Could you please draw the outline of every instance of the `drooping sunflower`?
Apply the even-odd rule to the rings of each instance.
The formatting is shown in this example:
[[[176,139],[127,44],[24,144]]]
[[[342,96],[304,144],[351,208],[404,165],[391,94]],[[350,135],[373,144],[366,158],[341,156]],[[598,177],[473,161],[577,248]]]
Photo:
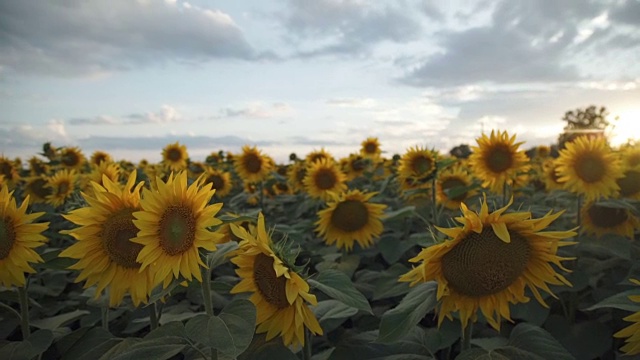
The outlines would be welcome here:
[[[371,159],[375,159],[379,158],[382,152],[379,141],[377,137],[369,137],[361,143],[360,153],[363,157]]]
[[[596,138],[582,136],[566,144],[566,148],[560,151],[560,156],[556,159],[557,167],[556,171],[560,182],[565,182],[565,189],[578,194],[584,194],[586,201],[596,200],[601,197],[614,197],[619,190],[616,180],[624,175],[618,158],[607,145],[605,139],[600,137]]]
[[[629,209],[608,207],[592,201],[584,204],[581,209],[582,229],[585,233],[593,234],[599,237],[605,234],[617,234],[632,239],[634,234],[634,230],[639,224],[638,220]]]
[[[329,245],[336,243],[338,249],[346,248],[347,251],[351,251],[356,241],[362,248],[366,248],[372,245],[373,239],[379,236],[383,230],[383,225],[381,219],[386,205],[368,202],[377,193],[363,193],[358,190],[352,190],[333,197],[333,200],[327,203],[328,207],[318,212],[319,220],[315,223],[318,234],[324,238],[325,242]]]
[[[477,311],[480,310],[491,326],[499,330],[502,317],[511,321],[509,305],[529,301],[524,288],[529,288],[539,303],[547,307],[538,289],[542,289],[554,296],[547,284],[571,286],[569,282],[550,265],[554,265],[568,272],[560,262],[570,259],[556,255],[558,247],[573,244],[559,241],[577,234],[573,231],[543,231],[563,213],[549,214],[534,220],[529,212],[505,213],[513,201],[490,214],[485,198],[479,213],[469,210],[465,204],[461,204],[462,216],[454,218],[464,226],[452,228],[436,228],[450,238],[443,242],[424,249],[410,261],[419,265],[400,277],[401,282],[410,282],[413,287],[416,283],[434,280],[438,283],[437,292],[438,305],[437,309],[439,326],[445,317],[451,319],[453,312],[458,311],[464,329],[470,320],[476,322]]]
[[[143,189],[142,199],[140,203],[142,210],[133,213],[134,218],[133,222],[140,230],[132,241],[143,246],[136,260],[141,263],[141,271],[148,267],[154,278],[154,286],[162,281],[164,289],[175,279],[180,276],[190,281],[194,278],[202,282],[200,266],[205,266],[199,254],[199,248],[215,252],[217,242],[221,238],[220,234],[209,231],[208,228],[222,223],[215,216],[222,206],[222,203],[208,204],[215,192],[210,184],[202,185],[203,176],[187,187],[187,171],[182,171],[175,175],[170,175],[166,183],[161,179],[156,179],[157,190]]]
[[[632,324],[614,334],[614,337],[619,338],[627,338],[625,341],[625,345],[619,349],[628,355],[635,355],[640,354],[640,312],[636,312],[624,318],[625,321],[632,322]],[[640,303],[640,295],[632,295],[628,297],[632,302]],[[631,278],[630,281],[637,285],[640,285],[640,281]]]
[[[231,179],[231,174],[227,172],[217,170],[211,167],[207,166],[204,175],[204,184],[210,184],[215,191],[215,198],[222,198],[228,195],[231,191],[233,186]]]
[[[436,170],[436,164],[437,154],[433,151],[425,149],[426,148],[416,146],[409,148],[405,154],[401,157],[398,168],[398,176],[403,179],[416,179],[417,182],[430,176]]]
[[[122,185],[105,176],[101,184],[94,182],[92,194],[82,193],[88,206],[73,210],[63,217],[80,227],[62,232],[70,235],[78,241],[59,254],[62,256],[79,260],[68,269],[81,271],[74,282],[85,281],[84,288],[96,285],[95,299],[99,298],[105,288],[109,288],[109,306],[114,307],[122,303],[124,297],[128,292],[135,307],[146,302],[153,286],[151,275],[148,268],[140,272],[141,264],[136,260],[143,246],[131,241],[139,231],[133,222],[133,213],[140,210],[140,192],[143,182],[135,183],[137,174],[134,170],[130,175],[126,184]]]
[[[35,223],[33,222],[45,213],[42,212],[27,214],[27,207],[29,202],[28,195],[18,208],[16,200],[13,196],[13,191],[9,192],[7,185],[2,185],[0,192],[0,283],[6,287],[25,285],[24,273],[36,273],[29,263],[39,263],[43,262],[42,258],[33,250],[47,242],[47,238],[41,234],[49,227],[49,222]]]
[[[105,162],[109,163],[113,162],[111,155],[106,152],[98,150],[97,150],[92,153],[92,154],[90,158],[90,164],[95,165],[99,165],[103,162]]]
[[[529,160],[524,151],[518,149],[522,142],[515,143],[516,135],[510,137],[506,131],[492,131],[489,137],[485,134],[476,139],[478,146],[472,146],[473,153],[469,156],[469,165],[476,177],[482,181],[482,186],[489,189],[495,193],[503,193],[505,184],[512,185],[518,174],[528,171],[529,167]]]
[[[4,183],[8,185],[8,186],[12,188],[16,185],[20,178],[19,174],[18,169],[15,165],[14,161],[3,156],[0,156],[0,173],[4,178]]]
[[[323,159],[309,165],[306,175],[303,181],[306,191],[310,197],[324,200],[328,200],[331,196],[330,193],[333,192],[340,193],[346,191],[347,187],[345,183],[346,179],[344,174],[333,161],[329,160]]]
[[[162,162],[165,167],[170,171],[179,171],[187,168],[188,155],[186,146],[177,142],[175,143],[166,145],[163,149],[162,154]]]
[[[436,201],[446,207],[446,208],[454,210],[460,208],[461,203],[475,194],[476,190],[463,190],[473,185],[473,179],[469,173],[460,167],[458,166],[448,168],[439,173],[436,182]]]
[[[243,228],[231,223],[232,231],[242,240],[239,245],[239,249],[234,252],[231,262],[238,266],[236,272],[241,280],[231,291],[231,293],[253,292],[249,299],[256,305],[257,317],[256,321],[257,333],[266,333],[266,341],[280,335],[285,346],[291,346],[296,347],[305,343],[304,328],[309,329],[313,334],[322,335],[323,331],[317,319],[306,303],[317,306],[317,299],[310,291],[309,285],[297,272],[294,267],[288,264],[278,252],[265,228],[264,216],[260,212],[258,220],[256,231],[252,233],[248,232]]]
[[[60,163],[64,169],[71,170],[75,170],[79,171],[84,165],[86,161],[85,157],[81,150],[77,147],[67,147],[60,150]]]
[[[40,203],[47,203],[47,197],[51,195],[52,189],[49,187],[47,187],[48,182],[46,176],[41,175],[39,176],[33,176],[25,179],[24,190],[25,195],[29,195],[29,204]]]
[[[59,170],[53,175],[47,178],[48,183],[46,186],[51,189],[51,193],[46,198],[48,203],[55,207],[63,205],[68,198],[72,195],[76,188],[78,176],[75,170],[69,170],[65,169],[63,170]]]
[[[267,176],[272,171],[272,163],[269,158],[262,154],[255,146],[251,147],[245,145],[242,149],[243,153],[235,157],[234,163],[236,171],[243,180],[249,182],[259,182],[265,180]]]

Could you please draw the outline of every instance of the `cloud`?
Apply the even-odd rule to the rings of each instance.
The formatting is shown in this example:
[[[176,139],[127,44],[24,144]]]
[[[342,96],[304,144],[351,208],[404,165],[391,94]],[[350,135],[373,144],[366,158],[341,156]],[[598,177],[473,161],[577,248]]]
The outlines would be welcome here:
[[[179,122],[184,120],[183,116],[174,107],[164,104],[158,112],[137,113],[131,114],[121,117],[116,117],[108,115],[104,115],[88,118],[73,118],[68,120],[69,125],[116,125],[139,124],[165,124]]]
[[[117,149],[122,150],[156,150],[159,152],[168,144],[178,142],[187,146],[187,149],[206,149],[210,151],[216,151],[223,147],[240,147],[247,144],[252,144],[260,146],[272,145],[272,142],[266,141],[254,141],[236,136],[223,136],[217,137],[201,136],[197,136],[173,134],[164,136],[152,137],[114,137],[92,136],[78,140],[79,145],[83,148],[92,149],[104,149],[108,151]]]
[[[252,102],[245,106],[241,107],[229,107],[221,109],[220,110],[218,115],[213,116],[214,119],[229,118],[260,118],[264,119],[269,118],[282,117],[290,114],[294,110],[291,106],[285,103],[279,102],[268,104],[260,102]]]
[[[371,108],[376,106],[376,100],[369,98],[334,98],[326,101],[327,104],[333,106],[351,108]]]
[[[42,145],[46,142],[51,142],[54,144],[69,144],[74,142],[67,133],[64,121],[57,119],[51,119],[43,126],[26,125],[8,126],[0,126],[0,153],[5,154],[9,154],[12,156],[17,156],[23,151],[27,149],[33,149],[29,156],[34,155],[37,151],[41,151]]]
[[[247,41],[242,31],[229,15],[218,10],[189,6],[182,2],[136,1],[115,0],[111,1],[90,1],[70,0],[53,2],[27,1],[0,1],[0,22],[2,29],[0,40],[0,65],[4,68],[23,73],[51,76],[75,77],[80,76],[97,76],[117,71],[124,71],[152,64],[161,64],[169,62],[190,62],[195,63],[215,58],[255,59],[261,57]]]

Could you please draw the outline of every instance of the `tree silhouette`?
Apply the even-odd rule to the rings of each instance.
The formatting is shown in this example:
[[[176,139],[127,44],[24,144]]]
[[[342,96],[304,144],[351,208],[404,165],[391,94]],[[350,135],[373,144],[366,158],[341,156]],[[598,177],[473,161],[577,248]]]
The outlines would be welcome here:
[[[604,136],[604,132],[611,124],[608,119],[609,113],[605,106],[598,107],[592,105],[584,109],[580,108],[565,113],[562,120],[566,122],[563,133],[559,135],[558,142],[559,148],[561,149],[565,147],[565,143],[572,141],[580,136],[592,136],[599,137]]]

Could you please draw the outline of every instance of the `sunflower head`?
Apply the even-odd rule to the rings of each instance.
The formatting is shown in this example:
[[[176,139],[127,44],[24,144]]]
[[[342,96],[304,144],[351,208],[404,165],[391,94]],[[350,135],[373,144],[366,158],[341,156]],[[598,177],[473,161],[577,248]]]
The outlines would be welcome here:
[[[85,157],[81,150],[77,147],[67,147],[60,150],[60,163],[63,168],[69,170],[75,170],[79,171],[84,165],[86,161]]]
[[[47,178],[48,184],[45,186],[51,189],[51,193],[47,197],[47,202],[55,207],[63,205],[68,198],[73,194],[76,189],[78,178],[78,174],[73,170],[68,170],[59,170],[53,175]]]
[[[436,198],[437,202],[442,204],[446,207],[453,210],[460,208],[461,203],[470,197],[475,195],[476,191],[466,189],[473,184],[473,180],[470,174],[465,170],[460,167],[451,167],[440,172],[436,181]]]
[[[176,142],[176,143],[167,145],[163,148],[162,155],[162,161],[165,166],[171,171],[179,171],[187,168],[188,155],[186,146]]]
[[[621,150],[621,154],[623,165],[628,168],[633,168],[640,167],[640,145],[636,144],[638,145],[632,146],[628,146],[622,149]]]
[[[255,147],[250,147],[246,145],[242,148],[243,152],[235,158],[234,163],[236,171],[241,178],[245,181],[252,182],[259,182],[265,180],[273,168],[271,159],[264,155]]]
[[[313,198],[321,199],[326,201],[331,197],[330,193],[335,192],[339,193],[344,191],[348,188],[345,183],[346,177],[344,174],[334,162],[330,160],[323,159],[309,165],[307,169],[306,175],[303,181],[307,193]]]
[[[347,180],[351,181],[362,175],[370,166],[371,160],[359,154],[352,154],[347,157],[341,160],[341,167],[346,175]]]
[[[420,282],[435,280],[439,284],[437,289],[439,325],[445,317],[451,319],[453,312],[458,311],[464,329],[469,320],[475,321],[479,309],[492,327],[499,330],[502,317],[510,321],[509,305],[529,301],[524,288],[529,288],[537,301],[546,306],[538,289],[542,289],[553,295],[547,285],[571,285],[566,279],[555,271],[551,264],[565,270],[560,261],[569,260],[556,254],[558,247],[571,243],[558,241],[576,235],[575,231],[542,231],[563,213],[548,214],[538,219],[532,218],[529,212],[506,213],[512,202],[490,214],[485,198],[478,213],[469,210],[465,204],[461,204],[462,216],[455,218],[463,226],[454,228],[436,228],[450,238],[443,242],[424,249],[409,261],[421,263],[401,277],[400,281],[409,282],[413,285]]]
[[[379,158],[382,153],[379,142],[377,137],[369,137],[361,143],[360,154],[364,157],[368,158],[373,159]]]
[[[550,156],[551,154],[551,148],[548,146],[544,145],[540,145],[536,147],[535,150],[536,157],[540,159],[544,159]]]
[[[411,178],[418,180],[427,179],[436,171],[436,165],[437,153],[433,151],[420,147],[410,147],[400,160],[398,169],[399,177],[406,179]]]
[[[634,231],[640,223],[637,217],[628,209],[611,207],[591,201],[584,204],[581,209],[582,227],[582,231],[599,237],[608,234],[617,234],[633,240]]]
[[[42,175],[38,176],[34,176],[27,178],[24,187],[24,193],[29,196],[29,204],[40,203],[44,203],[47,201],[47,197],[51,195],[52,189],[47,186],[48,182],[46,176]]]
[[[636,312],[624,318],[625,321],[632,322],[632,324],[614,334],[614,337],[619,338],[627,338],[625,341],[625,345],[619,349],[627,355],[636,355],[640,354],[640,337],[637,335],[640,334],[640,312]],[[636,303],[640,303],[640,295],[630,295],[629,299]],[[636,279],[630,279],[630,281],[636,285],[640,285],[640,281]]]
[[[90,158],[90,164],[93,165],[99,165],[103,162],[107,162],[108,163],[113,162],[113,157],[112,159],[111,155],[106,152],[97,150],[98,151],[94,151]]]
[[[291,189],[295,192],[304,190],[304,184],[303,182],[306,175],[307,169],[306,165],[304,161],[297,161],[291,165],[288,169],[287,179]]]
[[[620,193],[619,194],[621,198],[626,198],[631,199],[640,200],[640,165],[632,168],[628,168],[623,172],[623,176],[617,179],[616,182],[620,189]]]
[[[50,169],[49,170],[49,165],[47,164],[43,161],[35,156],[32,156],[28,161],[30,173],[33,176],[47,175]]]
[[[310,165],[323,160],[329,161],[333,161],[334,159],[332,155],[323,148],[319,149],[321,150],[316,150],[312,151],[306,155],[305,160],[306,163]]]
[[[120,166],[116,163],[103,161],[98,165],[91,165],[91,172],[85,176],[83,176],[82,189],[89,192],[93,191],[93,186],[90,184],[93,182],[102,185],[104,175],[112,182],[118,183],[121,175],[121,170]]]
[[[18,169],[13,161],[3,156],[0,156],[0,173],[4,178],[4,182],[8,185],[12,187],[17,183],[20,178],[19,174]]]
[[[215,197],[219,199],[225,197],[231,192],[233,185],[232,186],[231,174],[227,172],[217,170],[211,167],[207,166],[206,171],[203,178],[204,184],[211,184],[211,188],[215,190]]]

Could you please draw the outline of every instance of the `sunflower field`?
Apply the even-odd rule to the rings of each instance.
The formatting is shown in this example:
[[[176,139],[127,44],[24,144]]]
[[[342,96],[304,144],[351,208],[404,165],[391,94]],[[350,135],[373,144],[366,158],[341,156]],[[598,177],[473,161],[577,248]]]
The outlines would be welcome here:
[[[186,146],[176,143],[165,146],[160,163],[119,161],[99,150],[87,157],[79,147],[46,145],[25,163],[18,159],[0,158],[0,359],[387,359],[626,359],[640,354],[640,166],[640,145],[611,146],[603,136],[583,135],[568,141],[556,152],[545,146],[525,150],[515,135],[498,130],[479,136],[470,153],[454,157],[419,145],[388,158],[377,138],[368,138],[346,158],[336,158],[323,148],[280,164],[256,147],[246,146],[238,153],[214,151],[203,162],[191,161]]]

